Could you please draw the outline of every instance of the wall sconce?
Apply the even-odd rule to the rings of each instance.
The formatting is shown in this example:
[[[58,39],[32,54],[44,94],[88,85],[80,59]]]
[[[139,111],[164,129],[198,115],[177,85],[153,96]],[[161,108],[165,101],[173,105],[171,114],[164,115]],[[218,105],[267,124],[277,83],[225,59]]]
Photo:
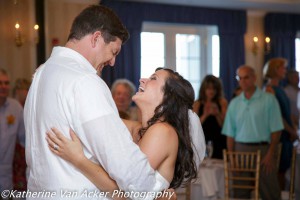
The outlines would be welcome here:
[[[271,40],[270,37],[265,37],[264,49],[264,53],[267,54],[269,54],[271,50],[271,42],[270,44]],[[255,55],[257,55],[259,48],[258,44],[258,40],[259,40],[257,36],[255,36],[254,38],[253,36],[253,40],[252,53]]]
[[[22,36],[20,30],[20,24],[17,22],[15,25],[16,32],[15,41],[17,47],[19,47],[23,45],[24,41],[23,37]]]
[[[34,40],[37,45],[39,41],[39,36],[38,29],[39,31],[39,26],[40,25],[36,24],[34,26]]]
[[[265,40],[265,54],[269,54],[271,50],[271,43],[270,45],[271,39],[268,37],[266,37]]]
[[[256,35],[254,38],[253,36],[253,40],[252,53],[255,55],[257,55],[258,49],[258,38]]]
[[[16,35],[15,36],[15,43],[17,47],[21,47],[23,45],[24,41],[23,37],[22,37],[20,29],[21,27],[18,21],[19,17],[18,12],[19,14],[18,10],[19,10],[18,0],[14,0],[14,4],[16,11],[17,18],[15,26]]]
[[[20,47],[24,44],[25,40],[24,36],[21,32],[21,27],[19,23],[19,18],[20,20],[19,13],[19,5],[18,0],[14,0],[14,3],[16,15],[16,20],[15,29],[16,33],[15,38],[15,43],[17,47]],[[36,45],[39,41],[39,36],[38,32],[39,28],[39,25],[35,24],[33,28],[34,30],[33,36],[33,40],[35,43]],[[30,40],[32,40],[31,38]]]
[[[15,25],[16,32],[15,39],[15,43],[17,47],[21,47],[24,44],[25,40],[21,33],[20,28],[21,27],[19,23],[17,22]],[[33,28],[34,30],[34,40],[35,44],[38,44],[39,40],[39,36],[38,32],[39,28],[39,25],[35,24]]]

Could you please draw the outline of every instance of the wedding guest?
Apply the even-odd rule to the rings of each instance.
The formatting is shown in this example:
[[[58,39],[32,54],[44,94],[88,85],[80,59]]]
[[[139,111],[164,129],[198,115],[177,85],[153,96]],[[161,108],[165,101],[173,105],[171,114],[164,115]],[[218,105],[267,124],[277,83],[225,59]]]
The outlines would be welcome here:
[[[13,179],[14,189],[19,191],[23,191],[27,190],[26,171],[25,149],[25,148],[26,147],[22,146],[17,140],[16,144],[14,157],[13,164]],[[15,81],[15,85],[13,89],[13,98],[15,99],[24,107],[25,102],[28,92],[30,85],[30,81],[27,81],[29,80],[22,78],[20,78]]]
[[[286,74],[287,60],[283,58],[272,58],[266,63],[264,67],[263,72],[264,77],[267,81],[265,88],[266,91],[274,94],[279,103],[281,112],[282,120],[284,125],[284,129],[281,135],[280,141],[282,145],[281,157],[279,167],[279,178],[281,190],[285,190],[285,175],[286,171],[290,168],[291,160],[292,155],[293,141],[298,138],[297,133],[297,129],[294,125],[292,121],[291,114],[291,110],[289,100],[286,94],[283,89],[280,85],[280,81],[284,79]]]
[[[13,161],[15,149],[16,141],[18,141],[24,148],[25,144],[25,132],[23,116],[23,109],[21,105],[17,101],[13,99],[8,97],[10,89],[10,79],[6,70],[0,68],[0,194],[5,190],[13,190]]]
[[[287,84],[284,89],[284,90],[286,94],[289,99],[290,104],[291,108],[291,116],[293,123],[297,126],[295,127],[299,128],[299,117],[300,117],[299,113],[299,109],[300,105],[298,105],[298,98],[299,92],[300,90],[298,85],[299,83],[299,74],[296,70],[292,69],[290,69],[287,73],[287,77],[286,75],[287,80]]]
[[[276,175],[277,171],[276,165],[277,157],[276,151],[280,136],[283,126],[281,118],[280,109],[276,98],[272,95],[264,92],[256,86],[256,77],[254,69],[249,66],[243,65],[238,68],[237,73],[239,84],[243,91],[240,95],[235,98],[230,102],[222,131],[223,134],[227,136],[227,145],[228,151],[255,152],[260,149],[261,155],[261,170],[259,182],[259,190],[261,198],[265,200],[281,200],[278,180]],[[251,190],[244,189],[238,190],[237,188],[234,192],[235,198],[251,198]],[[241,176],[250,176],[247,174],[241,174]],[[244,183],[235,183],[238,184],[246,184]]]
[[[111,88],[112,96],[116,104],[116,105],[121,117],[122,118],[125,114],[126,118],[131,120],[140,121],[140,112],[136,106],[132,106],[132,97],[135,93],[136,92],[136,88],[132,82],[126,79],[117,79],[113,84]]]
[[[194,103],[193,108],[194,112],[196,112],[200,118],[202,125],[205,137],[206,142],[212,141],[213,145],[213,151],[212,158],[216,158],[221,159],[223,158],[223,149],[226,149],[226,136],[222,135],[221,132],[227,108],[227,100],[223,96],[223,92],[221,82],[218,78],[212,75],[207,75],[202,81],[199,93],[199,99]]]
[[[13,98],[20,102],[20,103],[24,108],[26,98],[30,87],[31,82],[24,78],[20,78],[15,81],[15,85],[13,89]]]

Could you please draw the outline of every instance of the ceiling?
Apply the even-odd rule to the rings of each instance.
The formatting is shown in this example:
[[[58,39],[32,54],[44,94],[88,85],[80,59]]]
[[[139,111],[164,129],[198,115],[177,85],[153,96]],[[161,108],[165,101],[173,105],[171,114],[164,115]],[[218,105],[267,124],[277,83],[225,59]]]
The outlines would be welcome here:
[[[300,0],[129,0],[132,1],[142,2],[159,3],[169,4],[184,5],[194,6],[207,7],[221,8],[240,9],[254,10],[271,11],[276,12],[295,13],[299,13],[300,15]]]

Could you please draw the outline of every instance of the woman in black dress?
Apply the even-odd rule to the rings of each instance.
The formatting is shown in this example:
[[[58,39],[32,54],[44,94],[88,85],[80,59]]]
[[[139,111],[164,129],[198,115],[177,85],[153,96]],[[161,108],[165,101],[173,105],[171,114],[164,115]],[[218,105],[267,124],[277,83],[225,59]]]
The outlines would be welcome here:
[[[206,142],[212,141],[213,145],[213,151],[212,158],[216,158],[221,159],[223,158],[223,154],[222,150],[226,148],[226,136],[222,135],[221,131],[227,108],[228,102],[223,96],[222,85],[219,79],[212,75],[207,75],[202,82],[199,93],[199,99],[194,103],[193,110],[199,115],[202,125],[205,136]]]

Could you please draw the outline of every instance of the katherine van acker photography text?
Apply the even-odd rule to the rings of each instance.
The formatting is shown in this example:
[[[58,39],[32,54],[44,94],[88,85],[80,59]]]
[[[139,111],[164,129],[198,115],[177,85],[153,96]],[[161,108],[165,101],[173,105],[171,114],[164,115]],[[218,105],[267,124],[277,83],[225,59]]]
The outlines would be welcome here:
[[[164,197],[170,199],[174,194],[174,192],[169,192],[165,190],[160,192],[138,192],[130,191],[132,192],[127,192],[120,190],[114,190],[112,194],[108,192],[102,192],[98,190],[94,190],[92,191],[88,190],[84,190],[81,192],[69,190],[60,190],[60,192],[54,191],[48,191],[44,190],[40,191],[32,191],[28,190],[26,191],[8,190],[4,190],[1,194],[2,199],[3,198],[12,198],[16,199],[21,198],[28,198],[28,197],[40,199],[47,198],[53,198],[57,196],[58,195],[61,197],[66,198],[70,198],[70,199],[79,197],[90,198],[99,198],[103,197],[107,198],[112,197],[112,198],[116,197],[121,198],[131,198],[129,199],[136,198],[140,198],[153,197],[153,199]]]

